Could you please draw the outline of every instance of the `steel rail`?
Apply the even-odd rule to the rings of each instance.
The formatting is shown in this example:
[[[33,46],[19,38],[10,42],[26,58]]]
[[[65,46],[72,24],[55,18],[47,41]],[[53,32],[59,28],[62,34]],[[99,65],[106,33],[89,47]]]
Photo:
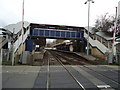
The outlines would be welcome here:
[[[48,65],[47,72],[48,70],[47,79],[47,90],[49,90],[50,86],[50,58],[48,58]]]
[[[73,54],[73,56],[71,55],[68,56],[68,54],[66,52],[64,57],[64,55],[60,55],[65,53],[61,51],[61,54],[57,53],[58,55],[65,59],[66,58],[68,58],[65,60],[69,60],[71,63],[71,61],[78,64],[84,65],[88,64],[86,65],[96,65],[97,63],[98,62],[94,62],[89,60],[87,61],[88,60],[82,57],[80,55],[79,58],[75,56],[74,55],[76,53],[70,53]],[[71,58],[75,60],[68,59]],[[65,56],[66,56],[67,57],[65,57]]]
[[[80,83],[74,75],[63,65],[60,58],[59,59],[55,53],[54,55],[55,59],[60,63],[69,74],[77,83],[82,89],[82,90],[86,90],[84,86]],[[52,55],[54,54],[50,52]]]
[[[118,84],[119,86],[120,84],[120,83],[107,76],[100,73],[96,71],[85,66],[82,66],[88,69],[97,73],[98,75],[106,77],[108,79],[114,83]]]
[[[76,65],[81,64],[79,65],[89,64],[84,61],[80,61],[79,59],[79,61],[75,59],[72,57],[64,56],[57,53],[57,55],[70,62],[67,63],[72,64],[78,64]],[[72,58],[72,60],[70,59],[68,58]]]
[[[86,68],[97,73],[98,75],[103,76],[108,79],[112,82],[118,85],[120,85],[120,83],[118,82],[117,81],[88,67],[84,66]],[[56,54],[57,55],[57,54]],[[58,59],[59,59],[59,58]],[[60,60],[61,61],[61,60]],[[62,63],[62,62],[61,63]]]

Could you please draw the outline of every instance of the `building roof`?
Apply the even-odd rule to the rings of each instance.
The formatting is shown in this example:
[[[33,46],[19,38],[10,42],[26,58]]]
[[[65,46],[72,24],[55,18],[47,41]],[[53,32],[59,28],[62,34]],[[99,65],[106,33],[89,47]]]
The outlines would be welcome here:
[[[62,25],[58,25],[46,24],[42,24],[34,23],[30,23],[30,26],[33,28],[42,28],[47,29],[45,28],[50,29],[63,30],[76,31],[84,31],[85,28],[84,27],[72,26]]]
[[[97,35],[105,39],[106,40],[113,40],[113,37],[108,34],[104,32],[96,32],[96,36]]]
[[[92,35],[93,34],[95,33],[90,25],[89,30],[89,31]],[[88,26],[87,26],[85,28],[88,32]]]
[[[22,22],[19,22],[15,24],[11,24],[4,27],[4,29],[11,31],[13,34],[13,30],[15,35],[16,34],[22,29]],[[24,22],[24,26],[25,28],[29,26],[31,24],[29,22],[25,21]]]

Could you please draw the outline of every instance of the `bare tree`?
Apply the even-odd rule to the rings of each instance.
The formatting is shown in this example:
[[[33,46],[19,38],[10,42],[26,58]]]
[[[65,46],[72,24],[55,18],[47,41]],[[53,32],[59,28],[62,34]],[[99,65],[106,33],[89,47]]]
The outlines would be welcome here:
[[[112,34],[111,33],[113,32],[114,22],[115,21],[114,17],[109,15],[108,17],[108,13],[106,13],[106,14],[102,16],[96,20],[95,25],[93,28],[94,31],[96,32],[100,31],[108,33]]]

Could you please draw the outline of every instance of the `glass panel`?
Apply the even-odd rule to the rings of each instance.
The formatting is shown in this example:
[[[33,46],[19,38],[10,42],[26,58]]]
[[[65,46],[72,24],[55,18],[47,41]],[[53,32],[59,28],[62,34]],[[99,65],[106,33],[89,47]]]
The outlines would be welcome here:
[[[56,31],[56,37],[60,37],[60,31]]]
[[[38,30],[34,29],[34,33],[33,34],[34,36],[38,36]]]
[[[49,30],[45,30],[45,36],[49,36]]]
[[[44,36],[44,30],[39,30],[39,34],[40,36]]]
[[[77,38],[80,38],[80,32],[76,32],[77,34]]]
[[[61,31],[61,37],[65,37],[65,31]]]
[[[71,37],[74,38],[75,38],[75,32],[71,32]]]
[[[52,31],[50,31],[50,36],[53,37],[55,36],[55,31],[50,30]]]
[[[70,32],[66,32],[66,38],[69,38],[70,36]]]

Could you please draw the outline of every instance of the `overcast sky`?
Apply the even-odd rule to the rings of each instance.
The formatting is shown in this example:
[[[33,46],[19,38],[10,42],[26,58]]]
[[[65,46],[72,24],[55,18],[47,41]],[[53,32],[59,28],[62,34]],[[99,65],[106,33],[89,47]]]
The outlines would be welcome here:
[[[86,4],[83,3],[87,0],[25,0],[25,21],[37,23],[44,24],[48,24],[63,25],[80,26],[87,26],[87,9],[88,9]],[[9,24],[16,23],[22,20],[22,0],[0,0],[0,27],[3,27]],[[115,13],[115,7],[118,6],[118,1],[120,1],[120,0],[94,0],[95,2],[96,3],[91,3],[91,8],[90,21],[90,25],[93,26],[95,22],[95,19],[97,19],[97,17],[103,15],[108,12],[110,15],[114,15]]]

